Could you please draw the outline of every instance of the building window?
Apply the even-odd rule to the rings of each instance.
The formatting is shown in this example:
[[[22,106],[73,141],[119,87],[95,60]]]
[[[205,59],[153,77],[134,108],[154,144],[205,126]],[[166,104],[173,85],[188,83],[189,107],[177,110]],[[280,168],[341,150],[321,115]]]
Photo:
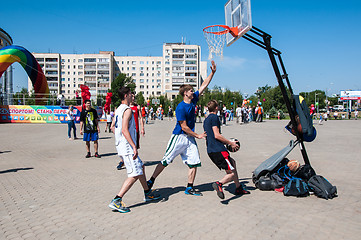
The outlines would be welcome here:
[[[84,62],[96,62],[96,58],[86,58],[85,57]]]

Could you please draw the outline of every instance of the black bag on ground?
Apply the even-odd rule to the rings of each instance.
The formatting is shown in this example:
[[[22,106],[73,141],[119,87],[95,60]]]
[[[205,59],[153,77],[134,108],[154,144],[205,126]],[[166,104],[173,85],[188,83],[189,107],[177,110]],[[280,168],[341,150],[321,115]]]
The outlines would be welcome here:
[[[312,176],[316,175],[316,173],[315,171],[310,165],[306,164],[307,165],[302,165],[299,169],[294,175],[295,177],[300,178],[306,181],[308,181]]]
[[[301,197],[305,197],[309,195],[308,187],[306,183],[302,179],[296,178],[294,178],[290,180],[285,187],[283,192],[285,196],[292,196]]]
[[[310,188],[314,193],[317,197],[323,198],[327,200],[332,198],[337,197],[337,188],[331,184],[322,176],[318,175],[314,175],[309,179],[308,184]]]
[[[257,180],[256,185],[257,188],[263,191],[267,191],[274,190],[276,185],[276,182],[267,175],[266,176],[262,176]]]
[[[279,188],[283,187],[284,183],[283,179],[282,179],[278,173],[274,173],[271,175],[271,179],[274,180],[275,184],[274,188],[275,186],[275,188]]]

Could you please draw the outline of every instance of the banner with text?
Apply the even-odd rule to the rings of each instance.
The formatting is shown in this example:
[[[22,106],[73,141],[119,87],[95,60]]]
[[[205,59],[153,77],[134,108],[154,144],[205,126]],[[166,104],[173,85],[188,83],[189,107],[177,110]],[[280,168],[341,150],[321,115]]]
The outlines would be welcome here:
[[[67,123],[67,114],[68,106],[51,106],[29,105],[0,105],[0,123]],[[73,111],[76,123],[80,123],[80,115],[82,108],[81,106],[74,106]],[[96,107],[100,119],[102,115],[102,107]]]

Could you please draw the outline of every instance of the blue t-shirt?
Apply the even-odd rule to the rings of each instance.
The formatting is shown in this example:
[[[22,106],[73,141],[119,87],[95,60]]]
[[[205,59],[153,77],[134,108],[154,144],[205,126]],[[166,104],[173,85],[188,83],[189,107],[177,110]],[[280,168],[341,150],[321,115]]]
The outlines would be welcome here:
[[[185,134],[180,125],[179,121],[186,121],[188,127],[193,131],[195,130],[195,106],[197,103],[199,99],[199,91],[197,91],[193,94],[193,98],[189,104],[183,101],[179,103],[176,109],[176,114],[177,122],[173,132],[173,134],[179,135],[180,134]]]
[[[206,140],[207,149],[207,153],[211,153],[218,152],[227,151],[223,143],[217,140],[214,135],[213,128],[215,126],[216,126],[220,129],[221,124],[217,115],[212,113],[211,113],[205,120],[203,124],[204,131],[205,131],[207,135]]]

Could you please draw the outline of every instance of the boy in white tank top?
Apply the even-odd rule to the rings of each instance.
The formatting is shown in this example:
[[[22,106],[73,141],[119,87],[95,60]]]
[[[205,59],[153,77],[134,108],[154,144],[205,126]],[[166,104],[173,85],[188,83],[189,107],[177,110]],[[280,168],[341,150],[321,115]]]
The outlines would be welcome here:
[[[128,87],[124,87],[119,90],[119,92],[122,102],[115,112],[115,116],[111,127],[115,134],[115,143],[118,154],[123,160],[127,171],[128,177],[123,184],[119,192],[109,205],[109,207],[120,212],[125,213],[130,211],[130,209],[126,207],[122,200],[123,197],[138,179],[143,187],[145,197],[144,201],[148,201],[160,199],[160,196],[155,194],[147,185],[144,170],[144,165],[138,155],[136,143],[137,136],[135,123],[132,111],[128,105],[134,100],[134,95]]]

